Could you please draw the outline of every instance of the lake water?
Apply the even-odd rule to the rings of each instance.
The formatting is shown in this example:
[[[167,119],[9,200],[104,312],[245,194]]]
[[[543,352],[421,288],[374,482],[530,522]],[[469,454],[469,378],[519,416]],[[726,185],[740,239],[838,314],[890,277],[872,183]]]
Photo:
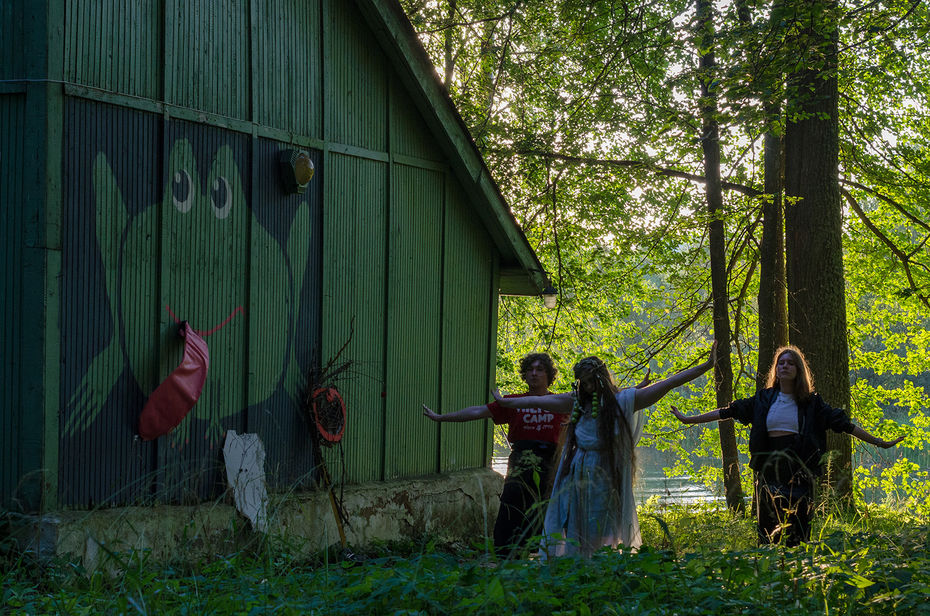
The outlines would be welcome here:
[[[660,505],[671,504],[725,503],[725,497],[714,493],[702,484],[696,483],[686,476],[666,477],[662,469],[674,465],[670,454],[642,446],[637,448],[637,462],[640,467],[634,491],[637,502],[644,503],[655,495]],[[854,453],[853,465],[867,467],[872,475],[878,476],[883,469],[893,466],[897,460],[904,458],[918,465],[921,472],[930,469],[930,452],[899,447],[888,450],[879,450],[873,447],[857,447]],[[502,475],[506,475],[507,461],[507,449],[498,447],[492,460],[491,468]],[[875,503],[884,501],[886,496],[880,489],[863,489],[865,501]],[[713,464],[713,460],[706,460],[706,464]]]
[[[651,474],[641,473],[634,487],[634,493],[638,502],[642,504],[654,496],[658,497],[659,504],[693,504],[702,503],[725,502],[724,497],[716,495],[705,486],[694,482],[688,477],[666,477],[660,472]]]
[[[656,496],[660,505],[669,504],[677,504],[681,505],[703,503],[724,502],[724,497],[716,495],[705,486],[694,482],[687,477],[665,477],[660,468],[648,467],[640,470],[634,489],[637,502],[644,503],[652,497]],[[491,469],[502,475],[506,475],[507,465],[507,456],[498,456],[492,458]]]

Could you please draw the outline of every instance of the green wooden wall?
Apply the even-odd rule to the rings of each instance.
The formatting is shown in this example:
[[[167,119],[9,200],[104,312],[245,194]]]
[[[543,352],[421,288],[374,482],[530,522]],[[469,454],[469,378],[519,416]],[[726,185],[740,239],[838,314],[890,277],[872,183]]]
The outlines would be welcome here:
[[[27,11],[26,0],[0,2],[0,60],[0,81],[3,81],[25,77],[24,62],[24,53],[27,19],[32,17]]]
[[[22,390],[21,385],[25,377],[19,357],[24,353],[21,347],[21,328],[10,325],[24,323],[23,291],[25,270],[24,251],[25,211],[22,158],[10,154],[24,151],[25,93],[0,93],[0,209],[4,213],[0,218],[0,295],[4,299],[0,303],[0,319],[8,325],[0,330],[0,355],[3,359],[0,365],[0,408],[4,409],[0,421],[0,494],[4,495],[3,501],[7,501],[15,494],[18,482],[26,469],[19,444],[24,436],[22,421]]]
[[[312,275],[319,277],[321,298],[317,313],[321,347],[311,350],[323,364],[349,342],[341,358],[353,363],[340,385],[349,409],[349,423],[344,442],[346,479],[351,482],[407,477],[486,464],[491,449],[487,422],[438,426],[421,417],[421,402],[448,411],[487,400],[492,381],[500,254],[443,152],[422,113],[421,95],[405,90],[398,65],[391,63],[354,2],[343,0],[230,0],[222,2],[169,0],[53,0],[32,10],[30,23],[6,18],[26,4],[0,3],[0,52],[13,54],[0,67],[4,83],[0,89],[0,200],[22,213],[0,221],[3,246],[3,313],[13,331],[0,339],[5,358],[5,383],[30,368],[34,376],[3,392],[4,459],[0,495],[8,501],[24,476],[59,465],[59,426],[67,423],[64,406],[72,392],[61,390],[60,371],[68,364],[58,332],[58,310],[68,308],[61,298],[61,198],[62,173],[72,152],[61,151],[65,112],[77,103],[155,115],[165,122],[199,126],[222,141],[239,142],[255,157],[257,139],[318,151],[322,189],[322,261]],[[31,168],[17,161],[32,133],[40,144],[32,155],[46,179],[39,189],[28,189]],[[225,396],[245,399],[255,373],[223,376],[244,384]],[[161,283],[186,277],[182,263],[155,272]],[[44,486],[47,505],[69,492],[50,477]],[[342,478],[339,455],[327,450],[326,459],[337,478]],[[30,95],[26,81],[38,78],[42,89]],[[171,150],[172,139],[163,135],[163,157]],[[64,495],[60,504],[85,505]],[[37,445],[28,455],[17,442]],[[30,56],[31,48],[42,46],[49,51]],[[253,330],[248,345],[262,344]],[[196,469],[202,461],[190,459],[186,468]],[[162,464],[171,459],[163,452],[155,455]]]
[[[418,110],[380,51],[369,42],[374,38],[350,3],[329,6],[331,19],[326,56],[332,68],[325,76],[332,89],[326,91],[327,138],[330,142],[330,182],[344,185],[324,188],[324,358],[339,350],[354,326],[350,347],[358,378],[344,390],[351,411],[345,445],[349,480],[356,481],[399,478],[485,465],[490,451],[489,426],[484,422],[438,426],[421,416],[421,403],[448,411],[488,400],[493,374],[493,344],[496,333],[496,250],[481,223],[477,223],[466,194],[451,172]],[[338,454],[327,453],[330,468],[341,468]]]
[[[55,487],[55,430],[49,419],[53,412],[46,403],[49,395],[57,396],[57,362],[50,359],[57,347],[57,295],[53,287],[59,274],[60,178],[48,169],[60,159],[60,125],[48,121],[48,114],[60,111],[60,99],[47,79],[60,79],[60,55],[48,52],[49,24],[61,22],[57,6],[23,0],[0,2],[0,211],[0,239],[5,245],[0,251],[4,265],[0,278],[2,290],[2,311],[8,331],[0,339],[4,393],[0,395],[0,426],[5,450],[0,475],[0,507],[31,510],[41,506],[43,492]]]

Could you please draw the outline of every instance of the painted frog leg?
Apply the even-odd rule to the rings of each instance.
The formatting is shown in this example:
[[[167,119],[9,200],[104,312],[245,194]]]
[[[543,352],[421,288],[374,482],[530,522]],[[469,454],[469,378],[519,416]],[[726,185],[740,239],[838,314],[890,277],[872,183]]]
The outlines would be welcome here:
[[[101,152],[94,161],[93,178],[96,200],[95,226],[103,270],[112,326],[111,338],[107,346],[94,357],[80,384],[69,399],[66,409],[65,433],[69,435],[86,429],[98,415],[124,368],[124,359],[120,348],[118,308],[119,296],[119,273],[121,241],[128,222],[128,215],[122,196],[114,178],[113,171]]]
[[[199,400],[190,413],[169,434],[169,442],[171,447],[180,451],[190,444],[192,438],[205,440],[211,449],[219,443],[225,431],[221,423],[223,417],[221,411],[217,407],[217,401],[221,399],[220,388],[221,384],[214,379],[208,378],[205,383]],[[195,418],[206,423],[202,430],[196,432],[192,429]],[[204,425],[198,423],[199,427]]]
[[[222,412],[215,405],[214,401],[219,399],[219,382],[208,380],[204,386],[201,397],[197,404],[203,404],[208,414],[197,416],[194,411],[188,414],[171,433],[171,446],[179,450],[189,443],[191,438],[201,438],[207,442],[210,449],[220,446],[226,430],[221,424],[223,417]],[[199,419],[208,419],[207,423],[202,433],[192,431],[192,423],[195,416]]]
[[[214,414],[205,432],[203,437],[209,444],[210,450],[217,446],[221,446],[223,437],[226,430],[220,423],[220,417]]]
[[[306,273],[309,268],[307,263],[311,242],[315,240],[311,236],[310,206],[304,202],[299,208],[290,229],[287,242],[288,265],[292,275],[293,284],[291,290],[292,314],[294,329],[296,327],[300,312],[300,298],[304,280]],[[293,404],[301,405],[306,385],[306,376],[301,372],[296,353],[296,332],[292,330],[290,350],[285,373],[284,388]]]
[[[169,445],[172,449],[181,450],[190,442],[192,417],[191,413],[180,422],[178,426],[171,430],[167,436]],[[202,397],[207,395],[206,386]]]
[[[195,414],[192,412],[180,422],[178,426],[171,430],[167,436],[169,445],[172,449],[181,450],[190,443],[190,439],[192,434],[192,421]],[[213,427],[218,422],[217,418],[211,416],[207,429],[204,433],[204,438],[207,439]],[[207,387],[205,387],[202,397],[208,397]]]
[[[189,444],[192,433],[192,422],[197,412],[197,406],[185,417],[180,422],[176,427],[171,430],[167,436],[169,445],[172,449],[181,450]],[[197,403],[208,409],[212,407],[215,391],[215,383],[208,378],[203,387],[200,398]],[[211,411],[209,416],[210,422],[210,426],[218,420]],[[200,420],[207,417],[200,416]]]

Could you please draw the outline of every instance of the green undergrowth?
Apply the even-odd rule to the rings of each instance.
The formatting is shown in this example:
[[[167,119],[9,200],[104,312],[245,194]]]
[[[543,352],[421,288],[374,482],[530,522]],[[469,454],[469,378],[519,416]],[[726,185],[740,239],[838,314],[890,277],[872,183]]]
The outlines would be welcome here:
[[[472,545],[437,545],[429,541],[377,544],[353,555],[335,549],[308,559],[290,555],[285,546],[270,545],[197,563],[160,565],[147,561],[144,554],[111,555],[121,574],[86,571],[74,563],[58,562],[40,566],[21,559],[4,564],[2,609],[11,614],[231,614],[779,614],[930,614],[930,524],[905,513],[879,507],[821,517],[811,543],[799,548],[755,547],[752,521],[713,507],[644,509],[640,513],[645,547],[638,551],[603,551],[589,561],[566,558],[544,563],[532,557],[498,562],[479,541]]]

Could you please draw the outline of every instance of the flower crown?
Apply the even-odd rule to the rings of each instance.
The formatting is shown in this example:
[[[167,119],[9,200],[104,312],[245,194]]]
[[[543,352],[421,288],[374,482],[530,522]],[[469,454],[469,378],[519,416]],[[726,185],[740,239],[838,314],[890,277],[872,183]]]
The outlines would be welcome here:
[[[592,399],[591,416],[595,419],[599,416],[601,404],[601,395],[600,391],[603,387],[603,381],[599,370],[606,366],[602,360],[593,357],[591,358],[586,358],[577,363],[575,367],[575,373],[582,372],[592,374],[597,386]],[[579,387],[580,389],[580,379],[576,379],[572,386],[573,407],[570,422],[576,425],[583,413],[583,409],[580,400]]]

